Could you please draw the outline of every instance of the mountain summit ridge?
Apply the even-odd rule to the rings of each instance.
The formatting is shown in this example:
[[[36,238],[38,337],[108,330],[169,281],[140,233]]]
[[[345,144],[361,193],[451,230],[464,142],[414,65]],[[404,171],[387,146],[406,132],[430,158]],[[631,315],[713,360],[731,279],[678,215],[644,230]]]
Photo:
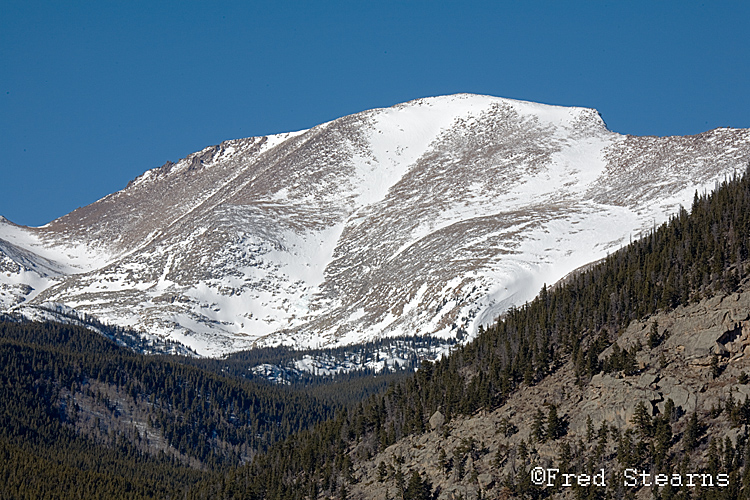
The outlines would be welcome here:
[[[661,222],[692,200],[694,192],[708,190],[750,160],[750,130],[720,129],[684,137],[625,136],[609,131],[597,110],[546,105],[479,95],[460,94],[421,99],[343,117],[303,131],[226,141],[140,175],[125,188],[39,228],[25,228],[0,219],[0,309],[33,316],[46,303],[61,303],[111,323],[178,340],[209,356],[261,345],[329,346],[366,341],[383,335],[420,334],[469,337],[508,307],[521,304],[574,269],[598,259]]]

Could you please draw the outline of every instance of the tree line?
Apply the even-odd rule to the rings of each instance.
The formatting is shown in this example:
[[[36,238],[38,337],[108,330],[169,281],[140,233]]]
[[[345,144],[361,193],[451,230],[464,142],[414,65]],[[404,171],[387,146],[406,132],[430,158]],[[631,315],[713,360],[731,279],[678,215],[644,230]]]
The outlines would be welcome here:
[[[130,470],[137,481],[127,487],[135,499],[151,488],[161,497],[291,500],[324,496],[344,498],[355,479],[353,472],[356,460],[368,459],[405,436],[426,431],[430,417],[438,408],[448,419],[501,405],[518,387],[533,385],[571,360],[581,385],[601,371],[631,370],[635,352],[617,349],[603,362],[598,356],[630,322],[719,293],[731,293],[747,278],[750,243],[750,174],[723,183],[713,194],[696,194],[689,214],[684,209],[648,235],[555,287],[544,287],[536,299],[510,311],[483,329],[475,340],[435,363],[424,361],[417,372],[358,402],[333,404],[292,389],[259,384],[176,359],[141,357],[74,326],[0,323],[1,438],[8,461],[1,477],[9,477],[29,463],[38,468],[54,457],[61,481],[71,469],[104,474],[102,492],[122,479],[115,471]],[[124,433],[100,442],[75,433],[75,418],[87,409],[73,410],[77,394],[82,402],[87,387],[114,387],[121,403],[147,409],[151,429],[165,437],[174,454],[150,454]],[[677,467],[664,449],[674,438],[670,418],[640,416],[638,436],[600,430],[598,440],[622,439],[634,455],[621,458],[626,463],[658,459],[664,467]],[[717,466],[735,472],[733,498],[745,498],[746,443],[714,443]],[[565,420],[555,414],[537,415],[536,439],[558,439],[565,433]],[[420,477],[403,478],[401,498],[429,497],[429,484]],[[567,450],[570,463],[589,461],[598,448],[593,444]],[[512,484],[517,495],[538,499],[547,494],[527,484]],[[723,410],[741,423],[746,417],[744,403]],[[185,467],[186,456],[211,471],[200,473]],[[710,430],[697,428],[686,434],[709,441]],[[577,494],[605,495],[592,487]],[[648,344],[661,342],[657,331]],[[360,397],[368,391],[352,388]]]
[[[205,483],[194,491],[194,498],[304,499],[323,493],[333,498],[352,481],[352,460],[368,458],[406,435],[425,431],[429,417],[438,409],[449,419],[457,415],[469,415],[482,408],[494,409],[523,384],[531,386],[572,359],[580,383],[586,383],[593,374],[629,364],[633,353],[619,351],[606,367],[597,357],[631,321],[715,294],[735,291],[747,274],[750,236],[750,171],[742,175],[723,183],[712,194],[695,195],[690,214],[684,209],[651,233],[556,287],[544,288],[536,299],[507,313],[484,329],[476,339],[436,363],[425,362],[416,374],[351,409],[340,411],[334,418],[282,441],[250,463],[222,478],[221,485]],[[347,454],[355,442],[360,457]],[[655,426],[666,434],[664,422]]]

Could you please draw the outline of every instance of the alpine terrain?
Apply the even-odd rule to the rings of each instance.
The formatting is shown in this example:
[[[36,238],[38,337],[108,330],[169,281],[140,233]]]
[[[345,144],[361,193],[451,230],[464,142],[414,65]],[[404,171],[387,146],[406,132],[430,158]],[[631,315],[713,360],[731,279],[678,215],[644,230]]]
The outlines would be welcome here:
[[[724,179],[744,169],[750,159],[750,130],[718,129],[688,137],[636,137],[610,132],[595,109],[543,105],[494,97],[462,94],[416,100],[384,109],[368,110],[297,132],[227,141],[142,174],[122,190],[38,228],[18,226],[0,217],[0,312],[21,314],[30,318],[50,318],[71,313],[91,315],[100,321],[181,342],[202,355],[219,355],[258,346],[287,345],[310,348],[345,345],[398,335],[426,335],[467,340],[509,308],[531,300],[546,284],[556,283],[573,270],[604,257],[654,228]]]

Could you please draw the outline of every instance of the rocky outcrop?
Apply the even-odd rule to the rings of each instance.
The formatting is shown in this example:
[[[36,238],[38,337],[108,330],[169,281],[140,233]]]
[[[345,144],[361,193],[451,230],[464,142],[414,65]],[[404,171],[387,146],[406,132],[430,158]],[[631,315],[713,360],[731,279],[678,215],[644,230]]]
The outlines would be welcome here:
[[[620,349],[641,346],[637,354],[637,373],[599,373],[581,385],[576,383],[573,365],[569,362],[535,386],[519,388],[502,407],[468,417],[456,418],[422,435],[409,437],[393,445],[368,461],[360,461],[356,470],[357,484],[353,485],[350,498],[385,498],[386,489],[393,495],[396,490],[392,475],[380,483],[375,472],[375,465],[381,461],[403,469],[405,475],[415,470],[429,477],[439,499],[503,498],[509,492],[503,487],[509,479],[516,480],[531,464],[558,467],[563,445],[594,447],[603,427],[621,433],[634,428],[633,416],[639,404],[643,404],[651,416],[663,415],[669,400],[674,403],[673,450],[681,449],[680,441],[690,415],[695,411],[718,438],[735,441],[741,429],[733,428],[725,413],[716,416],[716,409],[724,406],[730,397],[739,402],[750,396],[750,385],[742,373],[750,370],[750,292],[747,284],[737,293],[714,297],[689,306],[634,322],[615,339]],[[560,439],[541,442],[532,435],[532,416],[541,408],[546,416],[553,404],[565,430]],[[602,450],[603,460],[614,460],[618,450],[614,439],[609,439]],[[708,443],[704,441],[699,445],[697,467],[704,465]],[[652,348],[649,342],[654,323],[661,343]],[[640,488],[636,498],[651,498],[650,488]],[[614,351],[611,346],[599,355],[603,361]]]
[[[436,411],[429,419],[430,428],[434,431],[440,431],[445,421],[445,417],[440,411]]]

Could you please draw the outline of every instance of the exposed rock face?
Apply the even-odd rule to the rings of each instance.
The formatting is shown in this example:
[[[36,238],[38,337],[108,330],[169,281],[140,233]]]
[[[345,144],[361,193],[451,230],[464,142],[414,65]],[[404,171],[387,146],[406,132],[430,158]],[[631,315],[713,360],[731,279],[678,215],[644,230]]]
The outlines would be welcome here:
[[[440,411],[436,411],[429,419],[430,428],[434,431],[439,431],[442,427],[445,421],[445,417]]]
[[[666,402],[670,399],[674,402],[677,419],[673,424],[673,451],[682,449],[680,439],[693,412],[712,427],[712,434],[723,441],[727,436],[734,443],[743,429],[731,427],[725,412],[716,417],[711,416],[711,409],[723,408],[730,397],[741,404],[750,394],[750,384],[741,382],[741,372],[750,373],[750,288],[747,283],[741,291],[727,296],[718,296],[667,314],[658,314],[642,322],[633,322],[617,341],[619,347],[627,348],[639,342],[643,346],[636,357],[643,369],[630,377],[622,373],[598,374],[582,386],[576,384],[572,363],[568,363],[536,386],[520,388],[502,407],[488,413],[482,412],[470,418],[457,418],[444,424],[443,430],[405,438],[368,461],[360,461],[355,474],[357,482],[352,488],[350,498],[385,498],[385,491],[396,492],[392,477],[378,483],[374,467],[381,461],[391,465],[397,457],[403,457],[402,469],[407,478],[413,469],[427,475],[441,499],[464,498],[508,498],[503,486],[506,478],[520,479],[521,470],[533,464],[545,467],[560,467],[561,445],[566,442],[574,448],[582,443],[593,452],[602,424],[621,433],[634,428],[633,417],[637,405],[642,402],[650,415],[664,415]],[[546,411],[551,405],[555,406],[567,429],[565,435],[557,440],[538,443],[532,436],[532,417],[539,407]],[[618,450],[613,438],[609,438],[602,452],[609,471]],[[654,321],[665,341],[653,348],[649,348],[649,335]],[[699,460],[690,464],[696,469],[705,465],[708,442],[704,439],[697,450]],[[448,460],[453,459],[453,468],[447,473],[440,465],[441,449]],[[644,488],[637,492],[637,498],[651,498],[651,488]],[[590,416],[594,432],[593,443],[589,441],[587,420]],[[520,455],[521,441],[527,445],[528,457],[525,461]],[[463,474],[456,467],[459,457],[463,457]],[[603,360],[612,353],[611,347],[600,355]],[[715,356],[719,361],[715,368],[711,366]]]
[[[285,344],[311,347],[355,343],[385,335],[419,334],[466,338],[507,308],[533,298],[545,282],[552,284],[574,269],[606,255],[691,202],[694,192],[713,188],[713,184],[745,166],[750,158],[750,130],[719,129],[689,137],[627,137],[609,131],[595,110],[549,106],[491,97],[461,94],[413,101],[390,108],[366,111],[295,133],[228,141],[147,172],[119,191],[40,228],[22,228],[0,219],[0,311],[17,310],[34,317],[45,303],[60,303],[104,321],[181,341],[203,354],[219,354],[256,345]]]

